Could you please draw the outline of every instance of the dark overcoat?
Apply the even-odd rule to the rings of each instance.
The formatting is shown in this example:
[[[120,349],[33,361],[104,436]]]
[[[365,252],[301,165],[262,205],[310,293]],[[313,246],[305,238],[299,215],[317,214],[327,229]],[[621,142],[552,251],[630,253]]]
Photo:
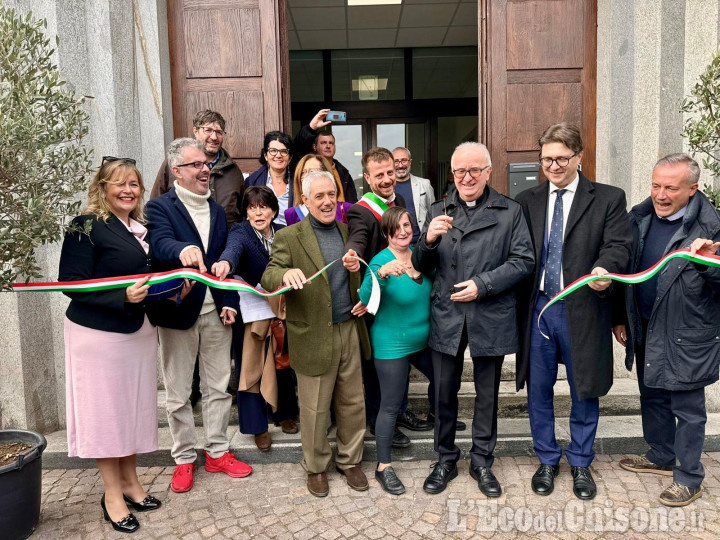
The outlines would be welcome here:
[[[619,188],[591,182],[581,173],[579,182],[566,224],[562,258],[562,270],[565,287],[598,267],[604,268],[609,272],[624,273],[629,261],[631,245],[630,231],[627,216],[625,193]],[[613,381],[612,317],[611,289],[598,293],[586,286],[566,297],[566,302],[575,387],[580,400],[606,395]],[[528,376],[531,325],[538,324],[532,317],[540,280],[539,272],[545,234],[550,182],[544,183],[519,193],[516,199],[521,205],[532,234],[535,257],[538,262],[532,276],[523,282],[519,289],[519,321],[521,347],[516,360],[516,390],[523,388]]]
[[[415,268],[427,275],[435,274],[431,297],[431,327],[429,345],[434,350],[451,355],[458,353],[463,326],[467,325],[468,340],[471,356],[499,356],[515,353],[518,347],[515,286],[532,271],[534,264],[530,235],[519,205],[488,186],[488,195],[483,208],[477,209],[470,220],[459,203],[457,190],[453,190],[447,198],[445,208],[441,200],[431,205],[423,232],[413,253],[412,261]],[[451,229],[431,247],[426,242],[427,227],[432,219],[443,213],[446,208],[448,215],[454,218]],[[450,299],[454,284],[473,279],[480,295],[472,302],[456,302]]]

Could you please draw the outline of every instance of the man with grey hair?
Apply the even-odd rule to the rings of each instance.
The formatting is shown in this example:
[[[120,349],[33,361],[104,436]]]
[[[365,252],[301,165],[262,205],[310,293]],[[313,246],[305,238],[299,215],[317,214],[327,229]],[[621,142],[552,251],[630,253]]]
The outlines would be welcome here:
[[[435,273],[432,304],[429,345],[431,349],[436,389],[435,447],[439,455],[438,462],[422,487],[427,493],[435,494],[444,491],[449,481],[456,477],[460,450],[455,444],[456,421],[458,413],[458,400],[465,350],[469,346],[474,368],[475,402],[473,419],[470,473],[486,497],[499,497],[503,490],[491,470],[497,437],[498,392],[504,355],[514,353],[519,349],[514,287],[533,270],[534,260],[530,235],[519,205],[487,185],[492,168],[488,150],[482,143],[461,143],[454,151],[451,162],[456,188],[445,201],[431,205],[428,221],[412,256],[413,267],[427,275]]]
[[[435,199],[432,186],[429,180],[414,175],[410,172],[412,165],[412,159],[410,151],[404,147],[397,147],[392,151],[394,162],[396,184],[395,192],[400,194],[405,200],[406,206],[412,217],[413,234],[412,245],[416,244],[426,220],[428,211]]]
[[[704,442],[706,418],[705,387],[717,381],[720,353],[720,269],[678,259],[648,280],[633,286],[624,286],[624,309],[616,310],[621,318],[613,329],[616,340],[626,348],[626,368],[631,371],[635,356],[644,436],[651,449],[644,455],[620,460],[620,466],[628,471],[673,476],[673,483],[660,494],[660,502],[668,506],[684,506],[702,496],[703,466],[700,460]],[[631,272],[644,272],[671,251],[688,247],[692,253],[715,255],[720,247],[720,216],[710,201],[698,189],[699,165],[687,154],[671,154],[659,160],[653,170],[650,197],[632,209],[629,215],[633,243]]]
[[[365,428],[365,411],[361,370],[361,356],[367,359],[370,355],[370,343],[364,323],[357,317],[366,311],[357,295],[362,279],[360,263],[353,258],[355,251],[346,249],[348,230],[346,225],[335,220],[337,194],[335,180],[330,172],[316,171],[307,175],[302,184],[302,200],[310,212],[307,218],[276,233],[270,260],[260,282],[266,290],[274,290],[283,285],[293,287],[286,295],[287,333],[291,366],[297,374],[303,456],[302,465],[307,472],[307,488],[314,496],[325,497],[329,491],[326,474],[333,454],[327,439],[330,406],[334,406],[337,428],[337,452],[335,460],[337,471],[344,476],[350,488],[359,491],[368,490],[368,481],[360,466],[362,459]],[[309,285],[306,278],[341,257],[344,265],[333,265]]]
[[[234,478],[244,477],[252,473],[252,468],[236,459],[229,449],[227,434],[231,397],[226,391],[230,375],[231,325],[234,321],[239,302],[237,293],[208,287],[202,283],[185,281],[183,288],[173,300],[159,300],[148,304],[148,316],[158,329],[166,396],[166,407],[173,444],[171,452],[176,464],[170,488],[177,493],[192,489],[196,458],[196,440],[194,420],[190,399],[194,363],[199,359],[205,445],[205,469],[209,472],[223,472]],[[205,273],[223,251],[228,236],[224,209],[212,199],[209,187],[210,167],[202,144],[195,139],[181,138],[173,141],[168,147],[167,160],[175,179],[173,187],[166,193],[150,201],[147,206],[148,224],[155,268],[165,271],[186,267],[194,267]]]

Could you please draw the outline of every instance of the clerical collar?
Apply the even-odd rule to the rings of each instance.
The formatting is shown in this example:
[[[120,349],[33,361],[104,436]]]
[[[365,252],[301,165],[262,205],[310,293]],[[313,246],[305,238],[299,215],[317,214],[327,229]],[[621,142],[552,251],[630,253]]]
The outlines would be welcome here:
[[[683,218],[685,214],[687,209],[687,205],[686,205],[673,215],[666,217],[657,216],[660,220],[664,221],[668,221],[672,222]]]

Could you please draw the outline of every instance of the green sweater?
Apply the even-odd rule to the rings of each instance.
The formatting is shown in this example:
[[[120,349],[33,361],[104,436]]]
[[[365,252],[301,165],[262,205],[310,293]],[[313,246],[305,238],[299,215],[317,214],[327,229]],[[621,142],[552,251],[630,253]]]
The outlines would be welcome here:
[[[427,347],[430,325],[430,301],[432,281],[424,274],[420,285],[406,274],[400,277],[390,276],[385,279],[378,279],[381,289],[381,301],[374,322],[370,328],[370,334],[374,359],[393,359],[400,358],[421,350]],[[372,283],[370,275],[371,268],[377,275],[377,270],[386,263],[395,259],[394,254],[387,248],[377,254],[370,262],[370,268],[366,272],[359,294],[362,302],[366,304],[370,297]]]

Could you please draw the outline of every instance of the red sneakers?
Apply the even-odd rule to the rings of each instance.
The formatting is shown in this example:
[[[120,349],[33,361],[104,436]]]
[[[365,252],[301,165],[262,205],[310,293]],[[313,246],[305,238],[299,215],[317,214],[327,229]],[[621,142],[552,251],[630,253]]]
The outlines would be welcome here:
[[[193,475],[195,467],[195,463],[190,463],[186,464],[177,465],[172,477],[171,486],[173,492],[180,493],[189,491],[193,486]]]
[[[227,452],[217,459],[212,458],[206,451],[205,453],[206,461],[205,466],[205,470],[212,473],[217,472],[223,472],[233,478],[242,478],[252,474],[252,467],[236,459],[236,458],[231,452]]]

